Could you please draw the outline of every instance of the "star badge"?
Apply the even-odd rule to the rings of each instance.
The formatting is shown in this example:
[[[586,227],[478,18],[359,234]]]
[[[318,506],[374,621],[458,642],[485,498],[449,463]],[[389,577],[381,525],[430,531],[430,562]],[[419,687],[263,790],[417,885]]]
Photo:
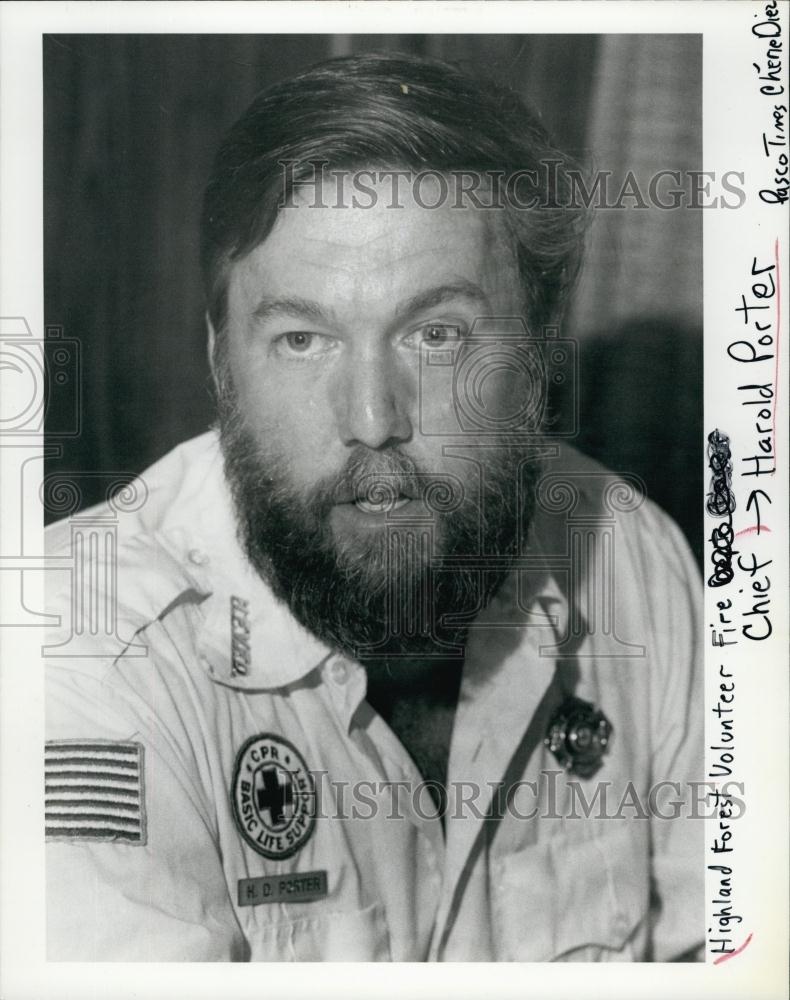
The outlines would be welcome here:
[[[593,704],[574,696],[568,696],[561,704],[550,722],[544,743],[566,771],[584,778],[590,777],[600,768],[603,756],[607,750],[612,731],[611,725],[603,713],[596,709]]]

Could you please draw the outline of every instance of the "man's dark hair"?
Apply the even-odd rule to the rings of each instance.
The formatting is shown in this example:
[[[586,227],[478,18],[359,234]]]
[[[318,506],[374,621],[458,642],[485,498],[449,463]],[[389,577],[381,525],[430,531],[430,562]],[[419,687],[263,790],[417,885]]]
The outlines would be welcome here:
[[[522,172],[517,183],[518,202],[505,198],[503,210],[519,263],[528,325],[533,333],[556,320],[577,270],[583,237],[584,213],[568,194],[570,159],[555,148],[538,118],[511,89],[490,81],[478,80],[451,64],[398,54],[356,56],[326,61],[261,93],[232,128],[218,151],[205,196],[201,232],[201,259],[208,312],[216,331],[221,332],[226,318],[228,266],[260,244],[269,233],[291,186],[314,174],[318,162],[330,169],[365,168],[478,172],[503,176],[503,185],[518,172],[533,171],[535,181]]]

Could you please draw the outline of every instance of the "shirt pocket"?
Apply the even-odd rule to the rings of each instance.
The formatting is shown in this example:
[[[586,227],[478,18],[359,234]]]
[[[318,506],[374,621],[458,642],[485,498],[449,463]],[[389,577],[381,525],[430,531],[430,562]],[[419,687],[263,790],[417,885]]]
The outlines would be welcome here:
[[[618,829],[609,829],[602,835],[574,841],[563,834],[500,859],[493,918],[498,932],[498,957],[507,961],[640,961],[649,907],[649,866],[646,833],[628,823]]]
[[[387,961],[391,960],[389,934],[383,908],[379,902],[360,910],[350,911],[332,911],[276,922],[258,930],[254,939],[251,943],[251,961]]]

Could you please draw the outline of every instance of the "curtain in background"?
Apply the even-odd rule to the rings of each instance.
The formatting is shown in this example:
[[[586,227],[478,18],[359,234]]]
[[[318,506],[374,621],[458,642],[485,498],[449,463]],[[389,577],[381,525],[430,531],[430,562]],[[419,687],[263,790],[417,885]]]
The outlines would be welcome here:
[[[580,346],[578,446],[614,470],[639,474],[650,496],[680,523],[700,563],[703,555],[702,240],[702,208],[663,208],[652,203],[649,184],[659,171],[671,171],[683,178],[680,184],[666,174],[656,190],[664,204],[672,204],[672,189],[690,194],[689,171],[702,171],[702,40],[700,35],[612,35],[601,38],[589,86],[586,149],[593,171],[610,171],[609,198],[615,204],[631,173],[639,195],[622,199],[625,208],[601,208],[594,211],[585,264],[566,325]],[[558,406],[570,406],[567,391]],[[634,207],[641,196],[648,207]]]
[[[59,35],[44,38],[45,321],[81,343],[82,426],[79,437],[57,438],[70,401],[54,395],[46,418],[53,450],[45,472],[77,480],[83,506],[103,499],[107,483],[84,473],[137,473],[180,441],[206,429],[212,418],[197,251],[197,223],[202,192],[215,148],[226,129],[261,88],[322,58],[372,50],[399,50],[448,59],[512,85],[538,110],[560,146],[622,176],[630,168],[643,180],[657,169],[700,168],[701,123],[700,40],[695,36],[314,35],[254,36],[188,36]],[[563,334],[579,338],[581,349],[581,445],[622,471],[649,471],[649,491],[696,537],[689,499],[701,485],[701,462],[688,471],[688,456],[699,447],[701,398],[698,369],[701,346],[701,211],[597,211],[587,268]],[[677,441],[659,442],[660,456],[674,475],[654,475],[655,453],[644,445],[666,424],[667,401],[687,418]],[[666,376],[647,402],[638,369],[646,339],[666,355]],[[687,385],[672,384],[672,371],[683,367]],[[49,520],[66,512],[53,507]]]
[[[686,172],[702,169],[701,90],[701,35],[603,36],[591,82],[586,143],[596,170],[612,171],[608,195],[614,201],[631,171],[649,207],[634,207],[637,198],[623,197],[625,207],[596,211],[590,237],[588,261],[578,289],[573,316],[579,333],[611,327],[638,318],[661,316],[700,330],[702,299],[702,209],[655,207],[648,197],[651,178],[661,170]],[[668,177],[661,181],[656,191],[664,204],[671,204],[670,189],[683,187]]]

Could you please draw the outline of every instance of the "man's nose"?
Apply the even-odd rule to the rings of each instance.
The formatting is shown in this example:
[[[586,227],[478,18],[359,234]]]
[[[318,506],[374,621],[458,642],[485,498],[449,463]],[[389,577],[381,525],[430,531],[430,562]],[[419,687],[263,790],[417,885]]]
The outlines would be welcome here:
[[[338,392],[336,403],[339,431],[343,443],[351,447],[360,444],[372,449],[380,449],[409,440],[414,430],[409,414],[413,396],[408,373],[401,370],[396,360],[385,350],[368,351],[364,356],[351,357]]]

